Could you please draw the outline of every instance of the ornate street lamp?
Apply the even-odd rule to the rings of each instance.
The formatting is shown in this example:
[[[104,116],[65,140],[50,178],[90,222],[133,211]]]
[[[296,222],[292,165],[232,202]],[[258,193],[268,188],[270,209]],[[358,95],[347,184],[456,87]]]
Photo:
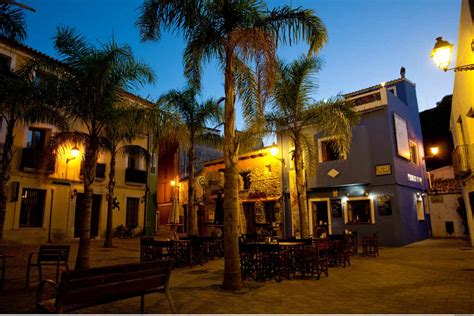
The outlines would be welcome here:
[[[452,68],[448,68],[451,62],[451,58],[454,45],[445,40],[441,37],[437,37],[436,42],[431,52],[431,57],[434,61],[437,67],[445,71],[452,70],[456,72],[459,71],[463,71],[474,70],[474,64],[465,65]],[[474,47],[474,40],[471,44],[471,51]]]

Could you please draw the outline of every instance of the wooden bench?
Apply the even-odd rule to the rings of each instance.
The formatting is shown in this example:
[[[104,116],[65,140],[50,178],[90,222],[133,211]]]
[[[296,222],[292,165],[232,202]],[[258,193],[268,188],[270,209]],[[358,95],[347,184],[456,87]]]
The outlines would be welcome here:
[[[141,313],[144,313],[144,295],[156,292],[164,292],[168,300],[172,313],[176,313],[175,307],[170,294],[168,284],[173,264],[173,260],[160,260],[154,261],[100,267],[77,271],[66,271],[62,273],[61,280],[59,284],[51,280],[45,280],[41,282],[37,290],[36,297],[36,312],[50,312],[63,313],[117,301],[134,297],[141,296]],[[46,284],[53,286],[56,290],[56,299],[43,300],[43,291]]]
[[[70,250],[70,245],[41,245],[39,251],[30,253],[28,260],[26,279],[26,287],[29,287],[29,283],[30,271],[31,267],[37,267],[39,275],[39,281],[42,281],[42,266],[52,265],[56,267],[56,282],[58,282],[59,272],[60,266],[64,266],[69,271],[68,263],[68,259]],[[36,254],[36,262],[31,262]]]

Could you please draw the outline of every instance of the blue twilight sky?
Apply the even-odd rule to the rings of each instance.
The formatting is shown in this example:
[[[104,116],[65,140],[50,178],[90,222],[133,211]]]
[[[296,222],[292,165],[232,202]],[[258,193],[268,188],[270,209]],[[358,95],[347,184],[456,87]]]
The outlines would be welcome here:
[[[456,45],[459,24],[460,0],[273,0],[267,0],[269,7],[285,5],[313,8],[326,24],[329,34],[329,42],[320,53],[324,60],[324,66],[318,77],[319,88],[314,98],[321,99],[357,90],[399,77],[399,71],[402,64],[406,69],[406,77],[417,84],[417,94],[420,111],[434,106],[444,95],[452,93],[453,72],[445,73],[437,69],[430,58],[430,52],[437,36],[442,36]],[[137,0],[23,0],[22,2],[35,8],[37,13],[27,13],[28,38],[26,44],[47,54],[57,57],[52,46],[52,39],[58,25],[75,27],[93,43],[105,42],[114,36],[117,42],[130,44],[136,56],[150,65],[156,72],[158,79],[155,85],[141,88],[135,93],[153,100],[169,89],[183,88],[186,82],[182,74],[182,55],[184,44],[182,38],[169,34],[164,34],[160,42],[141,43],[135,21],[139,13],[137,9],[143,1]],[[207,64],[204,72],[202,97],[223,97],[223,77],[215,63]],[[279,57],[290,60],[307,51],[305,45],[279,48]],[[237,127],[242,128],[241,120]]]

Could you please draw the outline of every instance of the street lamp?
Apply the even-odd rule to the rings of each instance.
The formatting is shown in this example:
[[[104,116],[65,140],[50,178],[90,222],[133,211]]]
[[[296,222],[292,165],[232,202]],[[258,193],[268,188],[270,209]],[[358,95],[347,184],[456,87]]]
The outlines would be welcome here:
[[[452,70],[456,72],[459,71],[463,71],[474,70],[474,64],[470,64],[456,67],[452,68],[448,68],[451,62],[451,58],[454,45],[440,37],[436,37],[436,42],[431,52],[431,57],[434,61],[437,67],[445,71]],[[474,39],[471,43],[471,52],[474,47]]]
[[[439,152],[439,147],[430,147],[430,152],[432,156],[436,156]]]
[[[71,158],[67,158],[66,160],[66,164],[67,164],[72,160],[73,160],[79,156],[80,152],[79,148],[76,147],[78,146],[74,146],[71,150],[70,152]]]

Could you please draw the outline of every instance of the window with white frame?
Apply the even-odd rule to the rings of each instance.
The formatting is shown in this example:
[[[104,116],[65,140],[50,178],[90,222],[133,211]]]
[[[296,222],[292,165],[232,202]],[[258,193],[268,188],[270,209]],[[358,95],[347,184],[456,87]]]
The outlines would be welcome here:
[[[24,188],[22,193],[21,202],[20,216],[19,223],[19,227],[36,227],[38,228],[43,226],[43,220],[45,204],[46,196],[46,190],[34,189],[28,188]]]
[[[387,88],[387,91],[391,93],[396,96],[397,96],[396,89],[396,87],[391,87]]]
[[[343,159],[345,159],[345,155],[338,150],[337,147],[336,139],[333,137],[329,138],[326,138],[318,139],[318,152],[319,162],[325,162]]]
[[[346,224],[366,224],[375,223],[374,207],[372,199],[366,198],[368,199],[350,199],[346,201],[345,210],[346,208],[345,216],[345,220]]]

